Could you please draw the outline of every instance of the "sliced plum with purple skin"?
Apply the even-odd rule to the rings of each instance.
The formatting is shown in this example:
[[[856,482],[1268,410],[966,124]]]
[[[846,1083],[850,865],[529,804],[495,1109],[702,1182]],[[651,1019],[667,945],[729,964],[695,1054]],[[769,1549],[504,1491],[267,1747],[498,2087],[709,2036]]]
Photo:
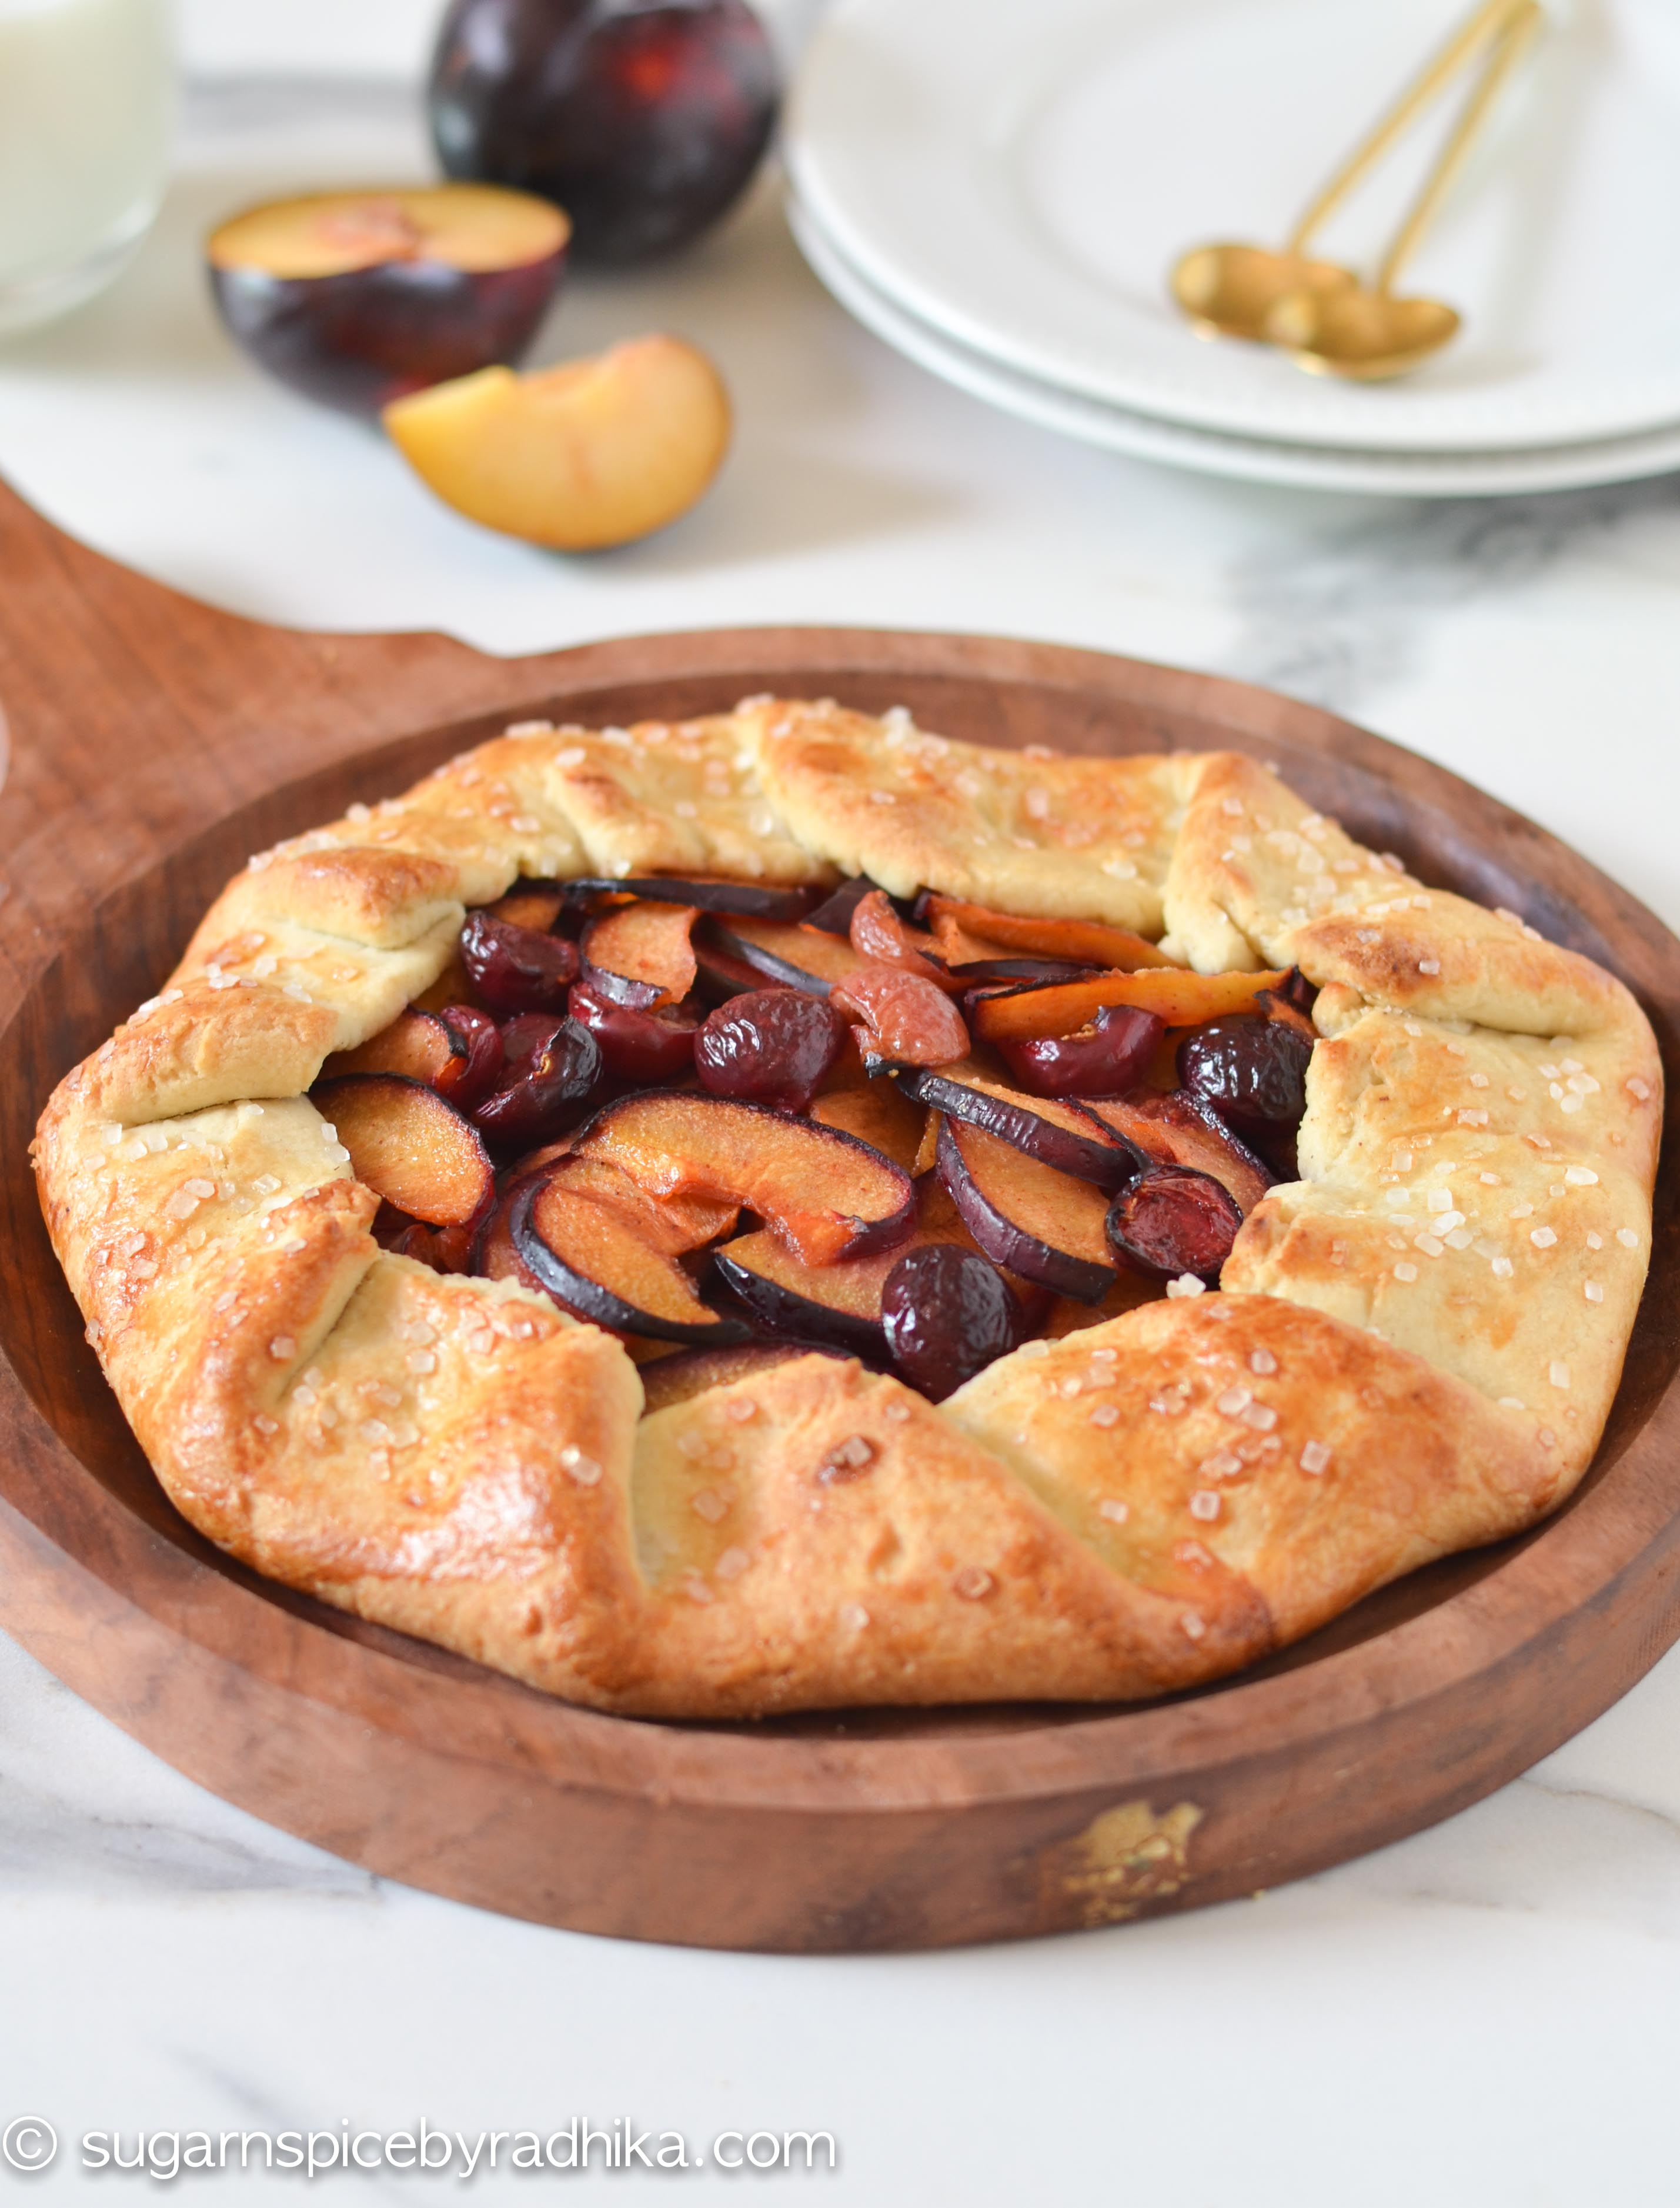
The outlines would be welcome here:
[[[1114,1198],[1105,1222],[1109,1245],[1130,1267],[1164,1280],[1191,1275],[1210,1286],[1215,1284],[1242,1222],[1242,1215],[1230,1191],[1209,1174],[1165,1163],[1148,1165]]]
[[[942,1117],[937,1152],[939,1174],[978,1246],[993,1262],[1052,1292],[1089,1303],[1098,1300],[1113,1284],[1116,1269],[1105,1233],[1107,1197],[1095,1186],[1047,1167],[978,1127]]]
[[[1228,1190],[1244,1217],[1273,1185],[1272,1176],[1262,1161],[1224,1125],[1216,1114],[1191,1092],[1136,1089],[1125,1098],[1075,1102],[1071,1108],[1131,1146],[1141,1165],[1172,1163],[1211,1176]]]
[[[932,1243],[898,1257],[882,1287],[882,1323],[892,1359],[902,1377],[931,1400],[940,1401],[991,1363],[1017,1347],[1025,1335],[1021,1306],[998,1268],[981,1254],[952,1243]]]
[[[596,995],[633,1009],[650,1011],[681,1002],[694,987],[697,967],[690,933],[699,914],[696,907],[664,903],[637,902],[608,911],[588,922],[580,941],[582,981]]]
[[[675,1081],[691,1071],[695,1038],[705,1011],[697,997],[649,1011],[615,1003],[581,981],[570,992],[572,1016],[588,1030],[598,1047],[606,1072],[617,1081],[639,1088]]]
[[[494,1193],[494,1173],[483,1142],[472,1125],[433,1089],[405,1076],[370,1072],[347,1075],[318,1083],[310,1093],[312,1101],[337,1131],[357,1179],[410,1218],[436,1227],[463,1226],[473,1221]]]
[[[459,955],[475,993],[489,1010],[503,1014],[565,1011],[567,987],[576,979],[579,968],[578,947],[567,939],[495,917],[482,909],[469,915],[459,938]]]
[[[1170,967],[1173,963],[1158,947],[1134,932],[1107,923],[1064,918],[1023,917],[930,891],[919,900],[915,916],[927,924],[942,945],[976,939],[986,945],[1083,969],[1136,970],[1145,968]]]
[[[908,1070],[900,1076],[900,1088],[925,1106],[981,1129],[1053,1168],[1112,1191],[1120,1187],[1137,1169],[1132,1150],[1067,1105],[1014,1091],[993,1081],[969,1062],[943,1068]]]
[[[1314,1041],[1310,1027],[1294,1019],[1233,1017],[1212,1021],[1186,1035],[1179,1046],[1177,1062],[1180,1081],[1241,1134],[1263,1138],[1296,1131],[1305,1109],[1305,1077]]]
[[[821,996],[828,995],[834,983],[858,971],[864,963],[847,941],[807,925],[795,926],[741,916],[712,922],[709,933],[720,949],[758,970],[771,981]]]
[[[435,1011],[410,1007],[377,1035],[355,1049],[334,1053],[322,1070],[327,1079],[355,1073],[388,1073],[419,1082],[435,1090],[463,1112],[469,1112],[495,1082],[502,1065],[502,1045],[496,1023],[487,1014],[470,1007],[451,1005]]]
[[[852,916],[861,901],[879,887],[867,876],[859,875],[844,881],[804,918],[806,927],[849,939]]]
[[[651,1233],[643,1204],[620,1204],[596,1161],[573,1155],[524,1183],[509,1209],[508,1232],[519,1260],[546,1293],[576,1316],[616,1332],[694,1346],[725,1343],[747,1338],[743,1323],[719,1315],[701,1302],[691,1277]]]
[[[706,1005],[715,1006],[735,997],[768,989],[791,989],[792,984],[777,980],[719,945],[702,931],[694,940],[697,967],[696,993]]]
[[[580,1149],[620,1167],[651,1195],[705,1194],[754,1210],[809,1263],[820,1264],[895,1246],[909,1234],[915,1219],[915,1190],[909,1176],[879,1153],[842,1133],[758,1105],[698,1092],[648,1092],[606,1106],[580,1138]]]
[[[770,1231],[761,1230],[742,1237],[711,1253],[715,1276],[756,1323],[777,1334],[819,1343],[877,1365],[885,1360],[885,1347],[881,1325],[881,1292],[899,1254],[894,1251],[820,1265],[807,1264]]]
[[[921,1105],[911,1100],[897,1083],[890,1078],[873,1078],[861,1086],[839,1087],[819,1096],[809,1107],[809,1117],[818,1124],[842,1131],[872,1146],[914,1176],[917,1171],[929,1115]]]
[[[1165,1024],[1156,1014],[1133,1007],[1116,1005],[1101,1008],[1088,1026],[1065,1036],[999,1042],[998,1049],[1022,1088],[1047,1097],[1124,1095],[1143,1078],[1165,1035]]]
[[[645,1412],[651,1413],[693,1399],[718,1388],[758,1378],[778,1365],[807,1354],[838,1357],[843,1353],[825,1344],[789,1340],[786,1341],[749,1341],[727,1347],[680,1350],[640,1366]]]
[[[772,988],[735,997],[708,1015],[694,1036],[693,1066],[702,1086],[712,1094],[746,1099],[795,1113],[806,1108],[849,1043],[847,1024],[826,1000],[787,988]]]
[[[569,902],[599,897],[625,897],[694,908],[704,913],[734,915],[781,923],[795,923],[803,919],[811,893],[799,887],[779,887],[717,878],[645,875],[621,878],[580,876],[563,885],[563,894]]]
[[[532,1036],[531,1049],[513,1059],[502,1083],[475,1108],[473,1122],[503,1153],[521,1151],[555,1138],[579,1124],[599,1098],[603,1076],[602,1054],[593,1036],[575,1020],[568,1018],[555,1023],[550,1035]]]

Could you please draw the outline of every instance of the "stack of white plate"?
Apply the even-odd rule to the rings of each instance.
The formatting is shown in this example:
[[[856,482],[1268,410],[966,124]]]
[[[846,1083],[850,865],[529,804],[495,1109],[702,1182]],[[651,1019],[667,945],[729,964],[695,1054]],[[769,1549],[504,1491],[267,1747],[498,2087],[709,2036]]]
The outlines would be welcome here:
[[[793,224],[806,256],[836,297],[886,341],[946,380],[1003,408],[1094,444],[1214,473],[1344,490],[1443,496],[1541,490],[1618,481],[1680,468],[1680,0],[1547,0],[1549,27],[1401,285],[1458,306],[1465,327],[1451,345],[1413,376],[1374,387],[1308,375],[1268,347],[1197,339],[1169,300],[1166,273],[1188,245],[1221,237],[1281,243],[1302,201],[1465,9],[1463,0],[838,0],[808,49],[785,134]],[[1426,129],[1336,219],[1313,249],[1369,268],[1433,149]]]

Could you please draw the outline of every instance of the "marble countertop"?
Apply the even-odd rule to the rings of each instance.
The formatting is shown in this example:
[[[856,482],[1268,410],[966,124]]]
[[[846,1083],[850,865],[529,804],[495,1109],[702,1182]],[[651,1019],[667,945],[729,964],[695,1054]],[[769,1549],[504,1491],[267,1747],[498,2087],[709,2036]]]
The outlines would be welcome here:
[[[0,2122],[27,2110],[60,2130],[410,2127],[551,2131],[576,2114],[688,2133],[822,2128],[839,2143],[835,2175],[682,2174],[681,2198],[726,2198],[744,2184],[884,2205],[1132,2197],[1159,2208],[1396,2208],[1674,2200],[1671,2081],[1680,2031],[1680,1651],[1588,1731],[1492,1799],[1409,1842],[1252,1902],[1065,1940],[932,1956],[803,1961],[633,1947],[503,1921],[370,1877],[199,1792],[0,1641]],[[1539,819],[1680,925],[1670,806],[1680,796],[1680,478],[1555,497],[1423,506],[1287,493],[1173,475],[1058,441],[933,382],[849,321],[802,267],[770,179],[727,231],[669,270],[575,284],[544,336],[549,357],[659,325],[690,333],[718,356],[740,406],[739,444],[717,491],[684,522],[643,547],[570,564],[483,534],[431,502],[375,438],[264,385],[231,353],[208,312],[193,247],[213,215],[292,183],[415,172],[424,159],[411,96],[400,80],[428,10],[387,0],[334,47],[323,8],[281,43],[263,14],[189,9],[191,79],[177,178],[157,231],[115,291],[75,317],[0,351],[0,469],[59,524],[158,578],[262,618],[329,628],[442,627],[500,652],[658,628],[790,620],[1016,632],[1241,675],[1322,701],[1440,760]],[[36,2187],[45,2197],[88,2183],[69,2148]],[[386,2174],[357,2181],[394,2194],[437,2181]]]

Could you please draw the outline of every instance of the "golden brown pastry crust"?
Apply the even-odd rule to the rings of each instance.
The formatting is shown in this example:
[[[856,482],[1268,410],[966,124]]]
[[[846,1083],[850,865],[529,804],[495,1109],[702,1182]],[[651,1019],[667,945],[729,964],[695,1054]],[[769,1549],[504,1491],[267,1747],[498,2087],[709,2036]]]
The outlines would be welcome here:
[[[852,1704],[1146,1696],[1216,1677],[1308,1631],[1372,1587],[1434,1557],[1521,1529],[1563,1499],[1591,1459],[1615,1391],[1647,1259],[1662,1082],[1652,1033],[1629,995],[1599,968],[1362,849],[1256,764],[1234,753],[1087,760],[987,751],[825,705],[765,699],[694,722],[592,732],[534,724],[479,747],[405,795],[256,857],[212,908],[166,987],[59,1085],[35,1145],[47,1223],[108,1377],[169,1494],[196,1527],[260,1571],[579,1702],[630,1713],[713,1718]],[[1092,916],[1154,933],[1202,971],[1298,964],[1320,989],[1299,1181],[1271,1191],[1245,1223],[1217,1295],[1157,1301],[1025,1347],[939,1406],[843,1359],[800,1358],[643,1418],[641,1381],[621,1345],[510,1282],[441,1276],[375,1246],[373,1199],[306,1094],[328,1053],[367,1041],[446,970],[465,908],[501,897],[518,876],[692,870],[822,884],[839,867],[1032,914]]]

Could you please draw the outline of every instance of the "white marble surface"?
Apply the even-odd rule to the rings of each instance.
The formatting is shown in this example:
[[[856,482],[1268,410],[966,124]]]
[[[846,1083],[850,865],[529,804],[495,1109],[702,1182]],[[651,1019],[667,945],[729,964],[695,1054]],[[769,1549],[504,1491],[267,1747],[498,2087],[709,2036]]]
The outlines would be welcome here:
[[[505,1922],[371,1879],[201,1794],[0,1643],[0,2118],[39,2112],[65,2137],[44,2195],[85,2186],[72,2143],[86,2129],[434,2125],[549,2130],[575,2112],[685,2130],[825,2127],[840,2142],[837,2175],[621,2178],[705,2199],[754,2187],[885,2205],[1098,2198],[1174,2208],[1671,2204],[1680,2192],[1670,2111],[1680,2025],[1680,1653],[1583,1736],[1491,1801],[1416,1839],[1287,1890],[1193,1917],[999,1951],[838,1961],[728,1957],[619,1945]],[[1016,631],[1254,676],[1335,705],[1455,768],[1535,815],[1680,923],[1672,841],[1680,692],[1680,480],[1511,504],[1405,507],[1226,487],[1062,446],[932,382],[849,324],[802,270],[767,186],[742,220],[687,263],[656,275],[576,285],[547,333],[550,356],[667,322],[715,350],[740,401],[740,443],[716,495],[664,537],[608,558],[568,564],[483,535],[432,505],[376,440],[265,387],[229,353],[206,307],[192,243],[211,217],[273,186],[413,171],[422,156],[406,98],[369,75],[423,46],[424,5],[280,11],[201,0],[187,18],[200,63],[177,188],[158,232],[117,291],[71,321],[0,352],[0,467],[61,523],[149,573],[257,615],[333,627],[440,626],[502,651],[660,627],[790,618]],[[386,2175],[354,2181],[397,2195],[456,2181]],[[197,2176],[219,2193],[264,2180]]]

